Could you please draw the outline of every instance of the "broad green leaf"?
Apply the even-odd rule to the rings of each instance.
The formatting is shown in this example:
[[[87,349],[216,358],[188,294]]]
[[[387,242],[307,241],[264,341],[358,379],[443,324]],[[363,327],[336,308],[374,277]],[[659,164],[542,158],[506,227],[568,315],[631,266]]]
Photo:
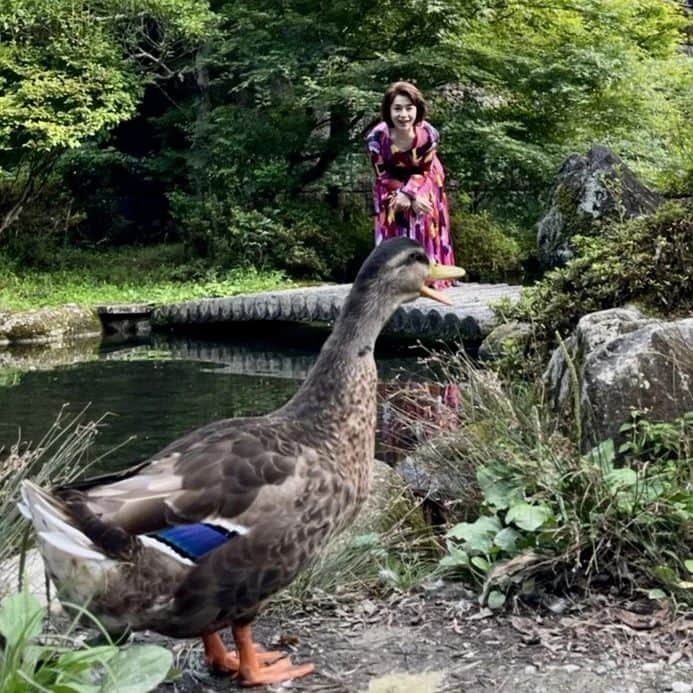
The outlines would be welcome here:
[[[655,588],[648,591],[647,595],[650,599],[654,600],[658,600],[666,598],[666,593],[662,590],[658,588]]]
[[[481,466],[477,471],[477,480],[484,497],[485,502],[497,510],[503,510],[509,507],[513,501],[520,498],[520,491],[508,480],[500,475],[493,467]]]
[[[634,469],[626,468],[613,469],[605,475],[604,479],[606,484],[613,490],[617,490],[621,488],[629,488],[636,485],[638,480],[637,473]]]
[[[615,458],[615,447],[612,439],[607,439],[589,451],[586,456],[588,462],[601,467],[606,471],[610,471],[613,467],[613,462]]]
[[[448,555],[443,557],[440,561],[440,565],[447,567],[469,566],[469,558],[468,554],[457,546],[452,541],[448,541],[447,544]]]
[[[137,645],[121,651],[109,662],[106,677],[102,685],[103,693],[148,693],[164,680],[173,663],[172,653],[168,649],[155,645]]]
[[[655,567],[653,573],[666,585],[675,584],[678,580],[678,574],[671,566],[662,564]]]
[[[684,564],[687,570],[691,573],[693,573],[693,558],[689,559],[684,560]]]
[[[514,523],[521,529],[528,531],[535,531],[545,523],[552,515],[551,510],[544,506],[533,505],[526,503],[520,503],[511,507],[506,514],[505,520],[507,524]]]
[[[501,592],[497,590],[493,590],[488,594],[487,604],[490,609],[495,610],[502,608],[506,601],[506,596]]]
[[[31,593],[23,591],[5,597],[0,604],[0,632],[6,639],[9,645],[14,646],[32,639],[39,635],[42,630],[42,621],[45,611],[38,600]]]
[[[511,527],[504,527],[494,538],[494,544],[507,552],[513,552],[516,547],[516,542],[520,535],[516,530]]]
[[[500,521],[495,517],[482,516],[473,523],[460,523],[456,525],[448,532],[447,536],[460,540],[464,542],[463,547],[468,552],[487,554],[491,549],[493,545],[493,539],[501,528]]]
[[[479,569],[484,572],[488,572],[491,566],[489,562],[484,558],[480,556],[475,556],[471,558],[471,564]]]
[[[102,646],[90,647],[61,654],[57,661],[57,668],[66,672],[74,673],[90,669],[99,664],[104,664],[113,658],[118,652],[118,648],[111,645],[104,645]]]
[[[444,556],[439,560],[439,565],[442,567],[454,568],[463,567],[469,567],[469,558],[465,551],[460,551],[457,553]]]
[[[51,688],[51,693],[98,693],[102,690],[100,685],[72,681],[68,683],[54,684]]]

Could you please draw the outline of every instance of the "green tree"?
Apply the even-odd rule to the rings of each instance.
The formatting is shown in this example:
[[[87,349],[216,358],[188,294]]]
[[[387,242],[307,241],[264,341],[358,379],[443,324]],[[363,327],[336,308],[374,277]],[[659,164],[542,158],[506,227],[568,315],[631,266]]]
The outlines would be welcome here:
[[[511,0],[493,0],[471,19],[462,16],[446,35],[444,51],[449,62],[457,66],[457,80],[464,88],[442,90],[437,101],[445,117],[446,151],[450,167],[471,195],[474,207],[506,208],[513,217],[529,209],[528,220],[536,220],[538,193],[546,189],[558,162],[573,150],[583,151],[595,140],[612,146],[634,166],[649,174],[666,166],[679,167],[692,143],[689,127],[683,137],[686,116],[682,101],[672,102],[671,97],[684,87],[693,88],[692,63],[678,50],[685,22],[679,3],[654,0],[558,0],[547,5]]]
[[[690,81],[690,69],[678,49],[685,20],[677,3],[658,0],[567,0],[537,5],[519,0],[480,0],[470,3],[458,0],[314,3],[303,0],[242,0],[215,3],[223,39],[208,46],[206,68],[209,78],[204,113],[194,127],[198,191],[234,190],[234,195],[260,205],[284,191],[295,192],[320,180],[342,182],[347,171],[367,172],[362,137],[377,118],[377,108],[384,86],[394,79],[413,79],[425,92],[434,106],[433,119],[444,135],[442,151],[448,169],[470,194],[472,207],[507,208],[515,217],[544,190],[560,158],[597,140],[612,144],[629,159],[649,162],[650,170],[659,169],[678,146],[682,161],[685,113],[670,97]]]
[[[0,207],[0,237],[19,216],[26,205],[41,192],[62,152],[77,146],[87,138],[111,128],[135,114],[146,80],[171,76],[170,59],[188,52],[204,33],[210,17],[206,4],[200,0],[152,0],[140,3],[104,0],[100,2],[64,0],[0,0],[0,184],[3,190],[3,203]]]

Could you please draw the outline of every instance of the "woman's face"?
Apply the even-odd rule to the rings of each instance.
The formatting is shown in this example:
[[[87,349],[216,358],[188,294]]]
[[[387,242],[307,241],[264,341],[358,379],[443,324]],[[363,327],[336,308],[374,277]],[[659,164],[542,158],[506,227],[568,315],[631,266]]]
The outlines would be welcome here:
[[[402,94],[397,94],[392,101],[390,109],[390,117],[396,129],[403,132],[410,132],[413,128],[417,114],[417,109],[413,102],[406,96]]]

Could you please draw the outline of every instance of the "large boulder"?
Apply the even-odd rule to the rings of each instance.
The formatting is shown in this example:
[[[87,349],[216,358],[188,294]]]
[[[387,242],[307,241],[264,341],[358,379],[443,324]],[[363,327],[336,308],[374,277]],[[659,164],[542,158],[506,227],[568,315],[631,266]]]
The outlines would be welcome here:
[[[101,321],[94,310],[73,304],[68,304],[57,308],[45,308],[6,315],[0,322],[0,344],[42,344],[58,342],[71,338],[101,335],[102,331]]]
[[[632,408],[641,411],[646,418],[657,421],[670,421],[693,408],[693,318],[668,322],[644,317],[638,310],[611,309],[587,315],[580,320],[573,336],[554,352],[544,377],[549,403],[555,411],[568,418],[580,414],[581,445],[585,451],[606,438],[619,439],[619,428],[629,419]]]
[[[516,353],[524,354],[533,334],[532,327],[529,323],[511,320],[495,327],[484,339],[479,347],[478,358],[483,361],[494,361],[505,355]]]
[[[624,219],[649,213],[655,210],[661,201],[660,196],[643,185],[621,159],[607,147],[595,144],[585,156],[573,154],[562,164],[551,192],[548,211],[539,223],[537,239],[542,264],[548,268],[562,266],[575,256],[570,239],[576,235],[597,235],[601,222],[611,219]]]

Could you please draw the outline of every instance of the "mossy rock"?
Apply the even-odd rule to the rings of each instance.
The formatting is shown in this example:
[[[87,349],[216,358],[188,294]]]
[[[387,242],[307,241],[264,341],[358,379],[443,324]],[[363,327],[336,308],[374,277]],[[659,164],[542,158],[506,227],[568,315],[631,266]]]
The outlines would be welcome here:
[[[44,344],[60,342],[66,339],[91,336],[101,335],[102,331],[101,321],[94,310],[72,304],[68,304],[57,308],[41,308],[36,310],[13,313],[4,317],[0,322],[0,343],[9,344]]]
[[[512,320],[496,327],[485,338],[479,348],[478,357],[484,361],[493,361],[504,356],[510,356],[516,354],[524,354],[528,342],[533,336],[532,326],[528,323]]]
[[[623,220],[654,212],[662,201],[661,196],[643,185],[619,157],[607,147],[595,144],[585,156],[573,154],[564,161],[558,173],[551,192],[549,206],[538,226],[537,240],[542,264],[548,268],[562,266],[575,257],[576,251],[571,239],[579,235],[600,235],[605,221]]]

